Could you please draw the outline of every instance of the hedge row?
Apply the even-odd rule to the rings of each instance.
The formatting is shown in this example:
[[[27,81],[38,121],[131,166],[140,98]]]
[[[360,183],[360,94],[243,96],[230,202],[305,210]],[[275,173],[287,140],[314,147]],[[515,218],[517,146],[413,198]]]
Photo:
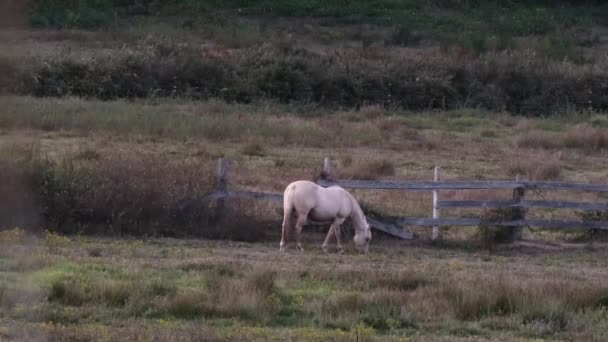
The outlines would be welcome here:
[[[566,63],[558,63],[524,54],[489,54],[482,58],[455,60],[446,55],[422,56],[389,56],[368,58],[356,50],[323,55],[296,49],[284,50],[262,47],[257,49],[205,51],[194,49],[180,49],[178,53],[155,53],[126,54],[122,57],[104,58],[88,61],[66,59],[49,61],[28,75],[23,91],[38,96],[73,96],[92,97],[108,100],[120,98],[179,97],[195,99],[219,98],[229,102],[246,103],[263,99],[275,100],[284,103],[314,104],[334,108],[352,108],[372,104],[411,110],[448,109],[464,107],[479,107],[499,111],[503,110],[530,115],[548,115],[566,108],[604,111],[608,109],[608,69],[601,65],[583,66]]]

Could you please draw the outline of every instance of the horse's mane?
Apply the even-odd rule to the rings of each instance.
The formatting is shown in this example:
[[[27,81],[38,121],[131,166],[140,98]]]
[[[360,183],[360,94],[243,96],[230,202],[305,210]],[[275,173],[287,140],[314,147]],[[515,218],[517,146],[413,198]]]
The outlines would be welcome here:
[[[365,228],[367,224],[366,221],[365,215],[362,210],[360,206],[352,194],[346,191],[346,192],[350,198],[353,204],[353,210],[351,214],[351,218],[352,218],[357,228]]]

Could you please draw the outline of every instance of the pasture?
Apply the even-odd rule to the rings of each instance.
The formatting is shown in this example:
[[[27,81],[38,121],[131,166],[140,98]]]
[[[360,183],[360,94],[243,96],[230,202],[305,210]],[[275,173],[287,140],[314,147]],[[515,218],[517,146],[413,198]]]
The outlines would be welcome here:
[[[608,184],[608,102],[606,98],[606,5],[584,2],[511,1],[505,4],[450,0],[308,1],[150,1],[30,1],[0,6],[0,261],[0,341],[604,341],[608,339],[608,242],[606,232],[525,228],[523,241],[502,244],[498,232],[480,227],[440,227],[443,241],[431,241],[431,227],[406,227],[420,238],[412,241],[397,240],[374,231],[368,255],[356,254],[351,224],[346,223],[342,239],[345,254],[337,253],[332,241],[326,254],[321,249],[328,227],[304,227],[304,252],[297,252],[292,236],[287,252],[279,253],[282,212],[274,201],[226,198],[223,217],[214,217],[215,203],[182,205],[217,189],[217,159],[229,160],[229,189],[281,193],[293,180],[316,180],[327,156],[332,160],[332,176],[346,180],[433,180],[434,167],[441,167],[443,180],[528,180]],[[351,191],[365,213],[374,216],[430,217],[433,210],[431,192],[359,189]],[[605,192],[526,191],[525,200],[606,203]],[[606,211],[532,209],[525,218],[608,221]],[[510,200],[513,189],[491,190],[441,190],[441,201]],[[441,210],[441,218],[492,216],[496,211],[460,207]]]
[[[465,340],[521,341],[552,340],[601,341],[606,339],[608,286],[606,282],[606,244],[581,245],[562,243],[524,243],[503,248],[491,254],[465,245],[430,246],[426,244],[378,239],[367,256],[355,253],[352,243],[345,244],[346,254],[320,252],[323,234],[306,233],[305,252],[278,253],[278,242],[252,243],[195,240],[65,237],[50,233],[36,237],[5,230],[1,235],[2,323],[1,338],[9,340],[33,340],[114,341],[118,340],[241,341],[444,341]]]

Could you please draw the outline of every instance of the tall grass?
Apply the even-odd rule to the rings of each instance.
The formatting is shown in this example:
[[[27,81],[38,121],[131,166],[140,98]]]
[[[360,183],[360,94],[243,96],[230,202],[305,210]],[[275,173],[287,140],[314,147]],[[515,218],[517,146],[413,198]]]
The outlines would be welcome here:
[[[90,305],[112,308],[119,317],[170,317],[187,320],[229,318],[261,324],[272,324],[286,327],[312,324],[323,328],[352,330],[361,322],[376,330],[388,333],[409,329],[417,329],[431,322],[441,325],[441,319],[458,325],[490,319],[509,319],[517,322],[519,331],[534,331],[541,326],[550,335],[578,329],[574,317],[584,312],[602,310],[608,297],[608,288],[598,280],[584,283],[571,279],[525,279],[510,273],[475,274],[462,279],[438,277],[429,280],[428,270],[417,274],[405,273],[395,276],[383,271],[369,273],[316,271],[298,276],[266,269],[237,270],[232,266],[222,265],[230,272],[217,272],[217,268],[201,268],[197,270],[199,284],[193,287],[180,285],[192,280],[192,274],[182,271],[157,275],[140,272],[125,272],[92,265],[74,265],[55,270],[49,284],[48,302],[65,307],[85,307]],[[292,288],[306,288],[305,298]],[[412,284],[415,279],[415,286],[400,286],[405,283]]]
[[[337,147],[348,146],[378,146],[384,143],[381,130],[355,123],[344,124],[340,118],[329,120],[321,117],[313,111],[300,114],[293,107],[272,103],[266,103],[246,105],[240,104],[229,104],[214,100],[204,102],[182,101],[169,101],[168,103],[116,101],[109,102],[97,101],[86,101],[76,98],[54,99],[42,99],[26,97],[1,97],[5,109],[0,114],[0,127],[7,129],[34,129],[46,131],[68,131],[81,134],[97,132],[121,136],[131,136],[138,135],[165,138],[172,140],[194,139],[215,142],[249,143],[251,146],[241,152],[247,155],[258,155],[264,152],[260,141],[264,139],[264,145],[272,146],[301,145],[316,147],[331,146]],[[211,155],[219,156],[219,152],[207,151]]]

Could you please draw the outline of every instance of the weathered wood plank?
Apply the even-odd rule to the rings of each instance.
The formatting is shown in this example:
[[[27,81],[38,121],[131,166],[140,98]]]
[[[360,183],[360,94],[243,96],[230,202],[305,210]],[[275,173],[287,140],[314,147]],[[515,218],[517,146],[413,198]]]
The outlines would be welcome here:
[[[521,207],[525,202],[519,202],[515,200],[482,200],[478,201],[474,200],[444,200],[442,201],[438,201],[438,206],[441,208],[496,208],[517,207]]]
[[[438,206],[439,198],[440,193],[439,190],[433,190],[433,218],[436,219],[440,218],[440,206]],[[439,226],[436,225],[432,227],[432,240],[438,240],[440,237],[439,231]],[[441,178],[441,170],[439,167],[435,167],[434,172],[434,182],[439,182]]]
[[[479,189],[511,189],[525,186],[522,182],[508,181],[442,181],[438,182],[430,181],[389,181],[385,180],[377,181],[351,180],[328,180],[320,179],[317,183],[322,186],[326,187],[336,185],[346,188],[357,189],[392,189],[415,190],[443,190],[460,189],[464,190]]]
[[[480,201],[464,200],[460,201],[454,200],[447,200],[445,201],[439,201],[437,205],[441,208],[503,208],[512,207],[535,208],[569,209],[590,210],[608,210],[608,203],[573,202],[563,201],[524,200],[520,201],[514,200],[484,200]]]
[[[280,202],[284,199],[282,194],[247,191],[230,191],[222,192],[218,191],[208,195],[204,199],[215,199],[228,197],[247,198],[270,200]],[[373,218],[367,217],[368,222],[373,228],[403,239],[412,239],[414,238],[413,234],[401,228],[381,222]],[[309,220],[305,225],[329,225],[331,222],[318,222]]]
[[[429,218],[400,218],[396,220],[396,224],[405,225],[432,226],[473,226],[481,224],[481,219],[477,218],[441,218],[437,219]]]
[[[563,229],[574,228],[595,229],[599,229],[608,230],[608,221],[587,221],[583,222],[579,221],[563,220],[539,220],[529,219],[525,221],[528,226],[548,228]]]
[[[243,198],[262,199],[275,201],[279,201],[279,202],[283,200],[283,194],[268,193],[249,191],[216,191],[205,196],[200,200],[215,200],[224,198],[229,197]]]
[[[596,184],[576,183],[554,182],[530,181],[525,181],[524,184],[527,188],[535,189],[552,190],[572,190],[589,191],[604,192],[608,192],[608,184]]]
[[[444,181],[440,182],[424,181],[401,181],[379,180],[333,180],[319,179],[318,184],[325,187],[336,185],[346,188],[357,189],[392,189],[415,190],[462,190],[485,189],[489,190],[494,189],[506,189],[523,188],[553,190],[574,190],[587,191],[608,192],[608,184],[594,184],[553,182],[527,181]]]
[[[390,235],[398,237],[404,239],[414,239],[414,235],[410,232],[401,228],[388,224],[384,223],[369,217],[366,217],[368,222],[372,227],[376,229],[384,232]]]
[[[218,192],[224,192],[227,190],[228,178],[228,163],[226,159],[220,158],[218,161]],[[216,205],[213,220],[217,221],[224,215],[225,211],[225,204],[224,197],[217,197]]]
[[[562,229],[567,228],[603,229],[608,229],[608,221],[586,221],[586,222],[567,220],[539,220],[535,219],[519,220],[496,222],[488,222],[478,218],[444,218],[440,219],[424,218],[401,218],[397,220],[398,224],[408,225],[431,226],[435,225],[454,226],[475,226],[484,223],[500,226],[508,227],[527,226]]]
[[[513,188],[513,200],[520,204],[524,201],[525,191],[525,187],[519,188]],[[521,240],[523,236],[523,231],[524,227],[522,226],[511,227],[511,237],[513,241],[517,240]],[[513,214],[515,214],[514,220],[525,220],[525,211],[518,208],[518,209],[514,210]],[[518,182],[522,181],[521,176],[517,175],[515,180]]]
[[[268,200],[282,202],[283,200],[283,194],[269,193],[249,191],[228,191],[226,195],[230,197],[245,198],[259,199]]]

